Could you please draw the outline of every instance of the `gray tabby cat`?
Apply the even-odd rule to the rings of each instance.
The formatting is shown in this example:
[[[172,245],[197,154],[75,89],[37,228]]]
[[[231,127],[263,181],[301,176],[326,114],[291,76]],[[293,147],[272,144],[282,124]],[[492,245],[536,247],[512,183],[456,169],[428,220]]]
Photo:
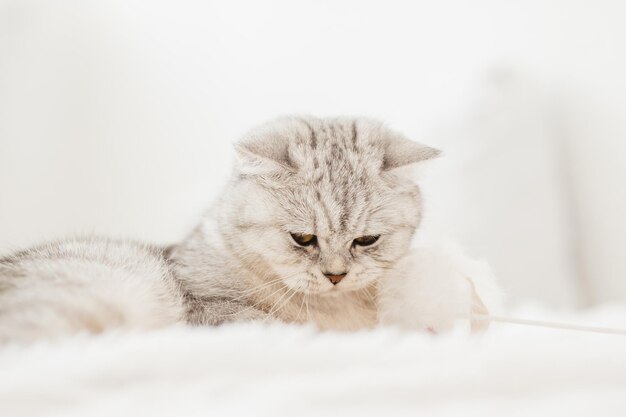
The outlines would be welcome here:
[[[164,250],[137,243],[95,239],[64,241],[26,250],[0,259],[0,340],[27,340],[82,331],[97,332],[110,328],[154,328],[182,322],[208,326],[237,320],[276,319],[288,322],[313,322],[323,329],[356,329],[374,326],[379,319],[377,305],[379,282],[393,278],[397,261],[407,254],[411,238],[420,222],[421,204],[419,188],[403,171],[403,167],[438,156],[438,151],[409,140],[375,121],[364,119],[321,119],[308,118],[285,118],[255,129],[236,145],[238,163],[226,191],[185,242]]]

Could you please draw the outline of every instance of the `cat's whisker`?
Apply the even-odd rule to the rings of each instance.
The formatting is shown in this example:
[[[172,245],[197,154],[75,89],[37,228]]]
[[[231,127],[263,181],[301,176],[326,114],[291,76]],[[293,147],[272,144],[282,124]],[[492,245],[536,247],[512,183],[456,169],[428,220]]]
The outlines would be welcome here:
[[[371,302],[374,307],[377,307],[377,303],[374,297],[368,290],[367,287],[365,287],[361,289],[361,292],[363,292]]]
[[[250,306],[250,308],[255,308],[259,307],[262,303],[268,299],[273,296],[280,291],[289,290],[289,288],[284,285],[283,285],[280,287],[275,291],[263,298],[257,302]]]
[[[281,286],[281,287],[272,293],[260,300],[256,303],[236,312],[222,315],[219,315],[220,318],[236,316],[236,315],[249,310],[254,309],[260,306],[263,302],[271,297],[278,292],[289,288],[284,285]]]
[[[275,314],[287,305],[290,301],[295,295],[298,291],[294,289],[284,302],[272,313]]]
[[[238,293],[240,295],[230,299],[234,301],[239,301],[250,296],[260,292],[281,282],[282,278],[277,279],[273,280],[252,288],[248,290]]]
[[[278,283],[281,284],[278,289],[255,303],[237,312],[224,314],[217,317],[224,318],[235,316],[240,313],[259,307],[264,302],[282,290],[288,289],[286,293],[281,295],[278,301],[273,304],[269,311],[271,311],[267,314],[273,317],[276,312],[282,308],[282,306],[274,311],[273,311],[277,304],[283,300],[285,296],[293,291],[292,297],[299,290],[292,289],[283,284],[284,280],[300,274],[300,272],[296,272],[285,277],[280,277],[241,293],[241,295],[230,299],[232,301],[239,301],[243,300],[270,288]]]
[[[278,306],[287,296],[287,301],[289,298],[289,294],[296,292],[292,289],[288,289],[285,293],[281,294],[281,296],[273,303],[268,312],[269,315],[273,317],[275,313],[279,310]]]
[[[310,296],[308,290],[305,294],[305,300],[307,316],[307,322],[310,322],[311,318],[309,303],[309,298]]]
[[[242,292],[239,297],[232,298],[232,300],[236,300],[249,297],[249,296],[261,291],[277,283],[284,283],[284,281],[301,274],[301,272],[297,272],[292,274],[278,278],[268,282],[246,291]]]
[[[255,288],[263,287],[266,286],[274,284],[278,282],[282,281],[282,278],[276,278],[269,281],[264,282],[253,288],[245,291],[243,293],[249,292]]]
[[[302,293],[302,300],[300,304],[300,307],[298,311],[297,316],[295,320],[296,323],[299,323],[300,314],[301,314],[304,304],[306,298],[306,294],[304,293]]]

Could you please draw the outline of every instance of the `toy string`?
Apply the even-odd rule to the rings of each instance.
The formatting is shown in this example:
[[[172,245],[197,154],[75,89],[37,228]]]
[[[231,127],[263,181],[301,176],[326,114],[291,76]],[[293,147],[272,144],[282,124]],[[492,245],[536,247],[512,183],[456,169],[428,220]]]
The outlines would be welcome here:
[[[586,332],[619,335],[626,336],[626,329],[622,329],[601,327],[562,323],[537,320],[524,319],[484,314],[468,314],[461,316],[472,321],[482,321],[524,325],[538,327]]]

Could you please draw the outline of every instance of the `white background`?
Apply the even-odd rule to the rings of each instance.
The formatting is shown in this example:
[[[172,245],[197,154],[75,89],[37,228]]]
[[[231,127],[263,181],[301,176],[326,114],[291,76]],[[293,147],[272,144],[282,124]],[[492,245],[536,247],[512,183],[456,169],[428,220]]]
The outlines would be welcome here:
[[[626,7],[621,1],[377,1],[256,1],[0,0],[0,252],[75,233],[97,233],[167,243],[183,238],[223,185],[232,164],[231,142],[254,124],[288,113],[367,115],[380,118],[417,140],[442,148],[447,155],[425,173],[426,221],[459,238],[473,255],[488,260],[513,299],[533,298],[558,307],[580,307],[603,302],[626,301],[626,184],[626,78]]]

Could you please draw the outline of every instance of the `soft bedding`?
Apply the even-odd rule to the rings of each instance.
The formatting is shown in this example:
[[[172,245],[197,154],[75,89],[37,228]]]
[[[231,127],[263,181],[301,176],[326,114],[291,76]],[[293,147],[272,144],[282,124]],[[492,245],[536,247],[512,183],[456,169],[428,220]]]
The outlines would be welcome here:
[[[318,332],[312,328],[281,325],[237,324],[216,328],[196,328],[178,327],[145,333],[109,333],[97,337],[79,336],[61,341],[40,343],[29,346],[6,345],[0,349],[0,416],[232,416],[381,416],[626,416],[626,337],[502,324],[493,324],[487,334],[471,337],[462,329],[438,336],[390,328],[354,333]],[[517,311],[516,315],[572,322],[626,327],[626,308],[607,308],[564,316],[533,310]]]

